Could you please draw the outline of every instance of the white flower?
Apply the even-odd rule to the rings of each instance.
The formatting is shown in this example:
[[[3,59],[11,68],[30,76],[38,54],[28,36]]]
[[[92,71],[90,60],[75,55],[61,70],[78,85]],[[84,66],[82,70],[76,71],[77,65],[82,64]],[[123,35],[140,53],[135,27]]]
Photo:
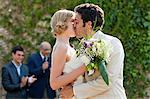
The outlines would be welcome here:
[[[111,45],[108,41],[107,43],[104,39],[99,40],[95,39],[91,39],[87,41],[82,41],[83,44],[79,50],[80,54],[83,54],[84,55],[83,59],[86,55],[87,56],[93,61],[96,59],[94,58],[98,58],[99,61],[106,60],[104,61],[108,62],[110,54],[110,52],[112,48],[111,49]],[[85,59],[84,61],[86,61]]]
[[[85,65],[87,66],[90,62],[90,57],[89,59],[86,55],[82,55],[80,58]]]
[[[93,53],[94,52],[96,52],[96,47],[94,45],[92,48]]]

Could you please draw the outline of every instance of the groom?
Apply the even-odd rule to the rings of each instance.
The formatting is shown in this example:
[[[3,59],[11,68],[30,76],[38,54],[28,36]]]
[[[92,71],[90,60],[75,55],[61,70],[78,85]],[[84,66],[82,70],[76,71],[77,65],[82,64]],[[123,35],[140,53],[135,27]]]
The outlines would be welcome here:
[[[74,10],[76,13],[75,25],[75,29],[77,37],[78,38],[89,36],[92,36],[92,38],[97,39],[103,39],[111,43],[112,47],[113,47],[113,51],[112,51],[110,56],[110,60],[107,65],[108,74],[109,76],[109,80],[110,84],[108,85],[106,85],[106,84],[102,78],[101,75],[96,79],[75,85],[72,87],[69,86],[65,88],[61,91],[61,96],[64,97],[68,96],[67,97],[72,95],[72,93],[74,94],[75,98],[80,99],[90,98],[93,99],[126,99],[126,96],[125,91],[123,85],[123,70],[124,54],[124,50],[120,40],[115,37],[110,36],[101,32],[100,30],[102,29],[104,22],[104,13],[102,9],[98,6],[93,4],[87,4],[82,4],[77,6]],[[95,31],[93,29],[94,26],[99,29],[95,34]]]

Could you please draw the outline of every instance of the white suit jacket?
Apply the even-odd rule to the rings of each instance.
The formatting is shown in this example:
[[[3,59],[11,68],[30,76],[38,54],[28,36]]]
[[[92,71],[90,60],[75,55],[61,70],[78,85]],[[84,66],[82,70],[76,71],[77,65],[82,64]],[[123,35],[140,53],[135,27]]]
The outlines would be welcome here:
[[[93,38],[96,39],[103,39],[111,43],[113,49],[110,56],[110,60],[108,64],[107,63],[107,68],[109,77],[109,81],[110,83],[108,87],[100,75],[98,78],[98,79],[86,82],[86,83],[75,84],[73,87],[74,94],[75,98],[80,99],[126,99],[126,96],[125,91],[123,85],[123,72],[124,56],[124,52],[123,47],[120,41],[120,40],[115,37],[110,36],[105,34],[100,31],[99,31],[93,35]]]

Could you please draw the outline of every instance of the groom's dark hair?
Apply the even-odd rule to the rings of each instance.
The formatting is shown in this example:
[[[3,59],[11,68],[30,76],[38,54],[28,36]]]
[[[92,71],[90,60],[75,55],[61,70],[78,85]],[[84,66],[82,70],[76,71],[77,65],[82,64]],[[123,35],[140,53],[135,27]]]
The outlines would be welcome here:
[[[74,8],[74,11],[80,14],[82,19],[83,19],[84,26],[83,24],[84,27],[85,25],[85,23],[89,21],[93,22],[92,23],[92,27],[95,27],[93,28],[98,27],[101,29],[103,27],[104,21],[104,13],[102,9],[97,5],[86,3],[84,4],[79,5]]]

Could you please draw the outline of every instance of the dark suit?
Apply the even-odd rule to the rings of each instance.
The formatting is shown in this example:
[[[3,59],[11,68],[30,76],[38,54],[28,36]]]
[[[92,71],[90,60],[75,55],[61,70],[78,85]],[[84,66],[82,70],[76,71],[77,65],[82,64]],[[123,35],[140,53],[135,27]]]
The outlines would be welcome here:
[[[55,91],[51,89],[49,82],[49,78],[50,72],[51,61],[49,57],[48,60],[49,64],[49,68],[44,71],[42,69],[43,60],[40,54],[41,53],[35,53],[31,55],[28,60],[29,73],[32,75],[36,75],[35,76],[37,79],[37,81],[31,85],[29,91],[30,97],[36,98],[40,99],[38,98],[42,98],[44,97],[44,93],[45,89],[49,98],[55,98],[56,96],[56,95]]]
[[[28,69],[26,65],[22,65],[20,69],[20,77],[18,74],[17,70],[15,66],[12,62],[10,62],[3,67],[2,68],[2,84],[4,88],[7,92],[6,97],[6,99],[16,99],[20,98],[18,99],[22,98],[20,99],[25,98],[23,99],[27,98],[27,86],[26,86],[22,88],[20,87],[21,79],[22,76],[27,76],[28,74]]]

